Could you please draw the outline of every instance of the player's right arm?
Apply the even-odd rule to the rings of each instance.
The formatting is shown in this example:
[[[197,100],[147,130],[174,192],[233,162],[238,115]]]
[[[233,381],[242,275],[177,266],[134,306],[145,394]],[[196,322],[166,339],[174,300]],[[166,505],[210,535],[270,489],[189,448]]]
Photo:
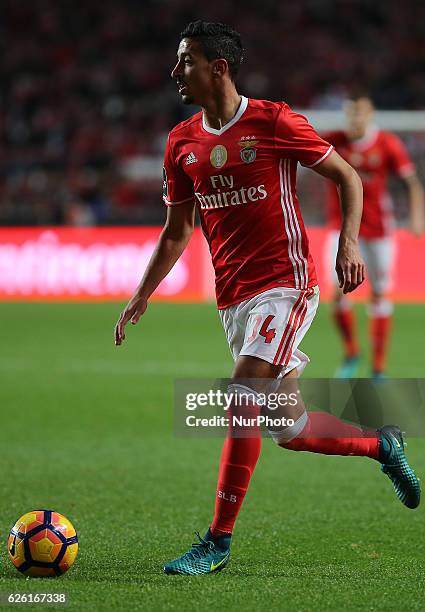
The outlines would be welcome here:
[[[121,313],[115,328],[115,344],[120,346],[125,338],[125,326],[130,321],[135,325],[146,310],[149,298],[169,272],[182,254],[186,247],[193,232],[195,216],[195,205],[194,200],[174,206],[168,207],[166,222],[142,279],[132,297],[125,308]]]
[[[125,338],[125,326],[130,321],[135,325],[146,310],[149,298],[172,268],[185,249],[193,232],[195,220],[195,202],[193,186],[192,182],[182,169],[178,162],[175,149],[172,144],[170,134],[166,147],[164,161],[164,181],[163,198],[168,210],[167,219],[156,246],[141,281],[134,294],[121,314],[115,327],[115,343],[118,347]]]

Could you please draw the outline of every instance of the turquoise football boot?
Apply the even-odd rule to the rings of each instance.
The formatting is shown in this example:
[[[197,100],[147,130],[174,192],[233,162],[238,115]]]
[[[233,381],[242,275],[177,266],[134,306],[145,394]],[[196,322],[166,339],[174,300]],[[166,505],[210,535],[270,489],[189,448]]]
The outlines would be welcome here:
[[[223,548],[208,538],[209,530],[203,539],[198,532],[195,532],[199,540],[199,543],[193,543],[190,550],[178,558],[165,564],[164,571],[167,574],[194,575],[208,574],[220,571],[227,565],[230,559],[230,536],[220,538]]]
[[[379,371],[372,371],[371,377],[374,381],[378,383],[384,382],[389,379],[388,378],[383,372]]]
[[[334,377],[338,379],[350,379],[355,377],[359,365],[360,359],[360,355],[356,355],[351,357],[346,357],[342,363],[337,369],[335,373]]]
[[[404,451],[405,445],[400,427],[389,425],[378,430],[381,436],[380,441],[379,461],[382,465],[381,470],[388,476],[392,482],[397,496],[402,503],[409,508],[413,509],[419,506],[420,500],[420,483],[414,472],[408,463]]]

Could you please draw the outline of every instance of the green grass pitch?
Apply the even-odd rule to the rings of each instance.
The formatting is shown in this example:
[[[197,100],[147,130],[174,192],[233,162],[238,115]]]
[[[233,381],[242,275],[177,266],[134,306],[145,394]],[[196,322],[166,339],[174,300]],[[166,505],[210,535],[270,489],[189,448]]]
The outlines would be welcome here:
[[[183,552],[193,540],[193,530],[204,531],[211,520],[221,439],[184,439],[173,436],[173,379],[181,377],[214,377],[230,375],[231,360],[214,306],[152,304],[137,327],[128,330],[126,343],[118,349],[113,344],[113,327],[121,305],[113,304],[6,304],[0,305],[2,349],[0,357],[1,473],[0,517],[1,561],[0,593],[65,591],[71,609],[112,610],[251,610],[319,611],[424,609],[425,554],[424,507],[410,512],[397,501],[389,480],[380,473],[378,464],[368,459],[329,457],[284,451],[267,439],[235,532],[229,568],[216,575],[193,578],[162,575],[162,563]],[[80,552],[74,567],[60,579],[27,579],[17,573],[7,558],[6,539],[10,527],[21,514],[35,508],[53,508],[71,518],[79,534]],[[389,371],[392,376],[423,377],[424,306],[398,305]],[[323,305],[302,347],[312,358],[306,376],[331,376],[340,356],[340,347],[329,321],[327,305]],[[412,438],[407,452],[419,475],[425,473],[424,441]],[[364,310],[359,308],[364,351],[367,355]],[[360,375],[368,373],[366,357]]]

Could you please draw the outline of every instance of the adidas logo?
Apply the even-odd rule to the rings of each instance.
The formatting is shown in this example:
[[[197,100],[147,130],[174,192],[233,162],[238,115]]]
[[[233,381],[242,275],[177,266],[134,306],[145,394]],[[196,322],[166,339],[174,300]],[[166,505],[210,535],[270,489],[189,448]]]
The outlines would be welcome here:
[[[185,164],[188,165],[198,162],[198,160],[194,153],[192,152],[190,152],[185,161]]]

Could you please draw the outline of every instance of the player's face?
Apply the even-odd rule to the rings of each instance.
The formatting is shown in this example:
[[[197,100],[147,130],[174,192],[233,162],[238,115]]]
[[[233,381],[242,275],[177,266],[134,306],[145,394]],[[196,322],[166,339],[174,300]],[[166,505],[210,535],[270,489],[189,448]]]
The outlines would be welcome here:
[[[204,101],[211,95],[212,87],[213,83],[212,78],[212,63],[209,63],[203,52],[199,42],[184,37],[180,43],[177,54],[177,63],[172,72],[171,75],[176,81],[180,95],[184,104],[196,104],[203,106]]]
[[[354,100],[347,101],[344,109],[346,114],[348,129],[352,138],[362,138],[365,134],[368,126],[373,119],[374,109],[372,102],[369,98],[364,97]]]

